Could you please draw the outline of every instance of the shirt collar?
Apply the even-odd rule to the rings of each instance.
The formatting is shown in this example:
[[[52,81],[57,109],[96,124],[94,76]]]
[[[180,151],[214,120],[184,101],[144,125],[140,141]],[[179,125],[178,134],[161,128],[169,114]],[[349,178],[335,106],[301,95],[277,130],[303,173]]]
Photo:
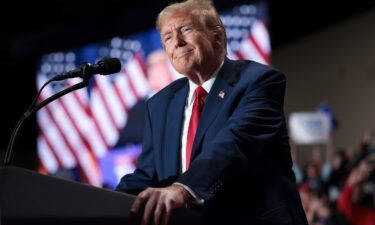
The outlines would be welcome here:
[[[218,74],[218,73],[223,65],[224,61],[225,60],[223,60],[220,65],[217,69],[208,80],[207,80],[201,85],[207,93],[209,93],[215,81]],[[188,101],[188,105],[191,105],[194,101],[194,95],[195,89],[199,86],[190,80],[189,81],[189,90]]]

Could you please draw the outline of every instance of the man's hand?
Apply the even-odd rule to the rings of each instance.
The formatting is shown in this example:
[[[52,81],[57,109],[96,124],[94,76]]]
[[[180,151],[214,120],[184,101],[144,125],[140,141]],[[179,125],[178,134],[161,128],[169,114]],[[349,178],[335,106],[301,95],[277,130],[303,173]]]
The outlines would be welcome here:
[[[148,225],[152,218],[154,225],[162,224],[163,225],[167,225],[169,221],[171,214],[174,209],[181,208],[193,200],[193,198],[188,191],[181,186],[174,184],[170,186],[165,188],[148,188],[142,192],[138,194],[136,199],[132,206],[131,211],[133,213],[137,213],[141,207],[141,206],[145,204],[145,207],[142,220],[140,225]]]

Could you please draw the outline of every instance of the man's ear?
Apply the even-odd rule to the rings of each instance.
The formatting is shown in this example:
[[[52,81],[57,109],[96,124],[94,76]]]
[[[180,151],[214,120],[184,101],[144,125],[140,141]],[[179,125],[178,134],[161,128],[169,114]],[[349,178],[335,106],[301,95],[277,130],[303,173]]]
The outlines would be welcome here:
[[[213,30],[213,37],[216,45],[218,46],[222,46],[224,44],[225,40],[225,29],[224,31],[223,27],[219,26],[215,26],[215,28]]]

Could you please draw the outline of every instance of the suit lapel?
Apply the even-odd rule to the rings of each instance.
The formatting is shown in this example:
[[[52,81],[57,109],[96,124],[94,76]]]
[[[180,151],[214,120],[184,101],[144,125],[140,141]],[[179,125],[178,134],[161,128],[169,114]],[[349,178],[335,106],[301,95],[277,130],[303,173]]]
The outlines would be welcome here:
[[[197,153],[197,148],[202,140],[203,136],[210,125],[214,120],[219,112],[221,107],[230,94],[233,88],[233,84],[235,76],[235,71],[233,63],[228,59],[226,58],[224,63],[208,95],[204,106],[201,115],[198,127],[194,141],[192,149],[192,154],[191,161]]]
[[[164,165],[166,177],[177,176],[179,171],[180,158],[179,156],[183,119],[184,113],[184,109],[189,88],[188,81],[186,84],[173,95],[171,100],[169,106],[167,114],[167,119],[165,135],[165,144],[164,151],[163,155],[165,164]]]

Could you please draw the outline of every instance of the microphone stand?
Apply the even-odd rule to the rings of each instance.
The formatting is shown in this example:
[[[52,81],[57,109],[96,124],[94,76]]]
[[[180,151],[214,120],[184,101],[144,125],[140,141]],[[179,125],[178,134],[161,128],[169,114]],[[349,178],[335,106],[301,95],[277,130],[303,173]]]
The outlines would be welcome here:
[[[83,78],[84,76],[83,81],[63,90],[49,97],[43,101],[33,107],[33,106],[26,111],[18,122],[13,132],[5,154],[4,166],[8,166],[11,165],[14,153],[14,146],[18,137],[18,134],[25,120],[27,119],[36,112],[43,107],[53,101],[62,96],[71,92],[88,86],[89,82],[89,77],[86,78],[85,73],[86,75],[87,71],[85,67],[82,68]],[[46,82],[49,83],[50,81]]]

